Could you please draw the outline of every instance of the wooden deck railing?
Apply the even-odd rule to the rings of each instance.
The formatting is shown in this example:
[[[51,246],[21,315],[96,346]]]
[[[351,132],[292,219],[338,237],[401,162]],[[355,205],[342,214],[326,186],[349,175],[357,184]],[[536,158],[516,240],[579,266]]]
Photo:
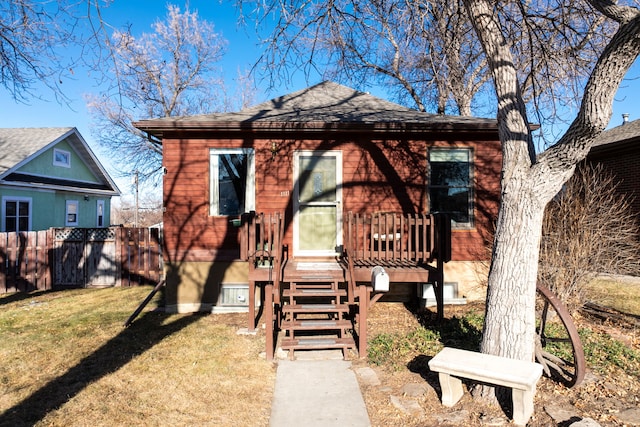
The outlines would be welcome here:
[[[248,262],[249,268],[249,305],[248,328],[251,331],[255,330],[256,323],[255,302],[256,283],[264,284],[264,302],[263,306],[265,319],[269,319],[266,330],[267,349],[274,349],[275,332],[273,322],[278,320],[277,315],[274,311],[274,304],[280,304],[280,288],[283,254],[284,216],[280,213],[267,214],[251,212],[242,215],[241,220],[242,233],[241,238],[241,259]]]
[[[437,252],[438,237],[435,216],[431,214],[410,214],[390,213],[356,214],[350,212],[348,215],[346,243],[348,255],[356,262],[380,261],[397,262],[400,266],[403,262],[416,263],[426,263],[431,261]]]
[[[436,269],[436,294],[442,282],[443,264],[451,259],[451,235],[449,218],[442,214],[413,214],[384,212],[360,214],[349,212],[345,219],[344,234],[345,247],[344,256],[348,270],[348,293],[350,302],[355,294],[355,282],[364,281],[363,274],[369,269],[376,265],[394,269],[398,277],[402,277],[403,281],[427,281],[420,270]],[[279,304],[283,256],[284,215],[280,213],[265,214],[252,212],[242,215],[241,259],[249,263],[250,311],[254,306],[254,292],[256,283],[269,283],[273,286],[274,302]],[[354,274],[359,269],[359,275]]]
[[[283,248],[282,247],[283,234],[284,230],[283,217],[281,213],[266,214],[260,213],[250,212],[242,215],[241,220],[243,236],[241,240],[241,259],[246,261],[251,260],[255,261],[254,267],[275,261],[281,260]]]
[[[345,255],[348,272],[348,286],[350,293],[355,293],[357,284],[370,279],[370,271],[375,266],[381,266],[386,269],[391,281],[421,283],[431,282],[433,284],[438,306],[438,317],[443,316],[444,263],[451,259],[451,238],[450,221],[447,215],[439,214],[412,214],[383,212],[358,214],[349,212],[347,216],[345,240]],[[359,295],[364,290],[358,289]]]

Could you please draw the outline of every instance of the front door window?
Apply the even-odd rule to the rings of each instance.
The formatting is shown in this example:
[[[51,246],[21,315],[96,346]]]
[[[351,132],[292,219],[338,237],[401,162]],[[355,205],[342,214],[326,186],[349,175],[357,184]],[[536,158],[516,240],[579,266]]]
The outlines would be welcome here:
[[[334,255],[340,252],[341,235],[341,152],[297,152],[295,158],[295,172],[296,176],[295,191],[294,248],[296,255]]]

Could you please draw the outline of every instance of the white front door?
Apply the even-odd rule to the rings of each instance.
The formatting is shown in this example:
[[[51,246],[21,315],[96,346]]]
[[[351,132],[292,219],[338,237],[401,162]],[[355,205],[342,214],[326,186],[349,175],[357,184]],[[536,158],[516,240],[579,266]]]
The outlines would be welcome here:
[[[342,242],[342,187],[342,156],[340,151],[298,151],[294,155],[294,256],[334,256],[340,254]]]

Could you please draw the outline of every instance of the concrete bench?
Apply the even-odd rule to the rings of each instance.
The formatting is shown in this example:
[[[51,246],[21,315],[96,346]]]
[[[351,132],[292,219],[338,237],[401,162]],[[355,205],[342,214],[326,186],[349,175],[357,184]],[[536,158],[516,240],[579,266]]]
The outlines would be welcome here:
[[[465,378],[485,383],[512,388],[513,414],[513,422],[517,425],[526,425],[534,410],[533,401],[537,383],[542,373],[542,368],[540,364],[481,353],[451,348],[445,348],[431,359],[428,364],[431,370],[439,373],[439,380],[442,391],[442,405],[449,407],[454,406],[463,395],[462,381],[457,377]]]

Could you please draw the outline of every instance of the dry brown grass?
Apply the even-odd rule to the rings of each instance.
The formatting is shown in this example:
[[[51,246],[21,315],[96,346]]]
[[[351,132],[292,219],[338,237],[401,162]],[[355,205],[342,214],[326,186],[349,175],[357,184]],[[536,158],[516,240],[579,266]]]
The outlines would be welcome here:
[[[356,367],[367,366],[375,369],[381,385],[360,384],[372,427],[399,426],[414,427],[512,425],[502,407],[473,399],[468,392],[453,408],[444,407],[440,400],[438,375],[428,369],[427,362],[444,345],[461,348],[478,340],[482,325],[481,318],[484,308],[482,303],[445,307],[444,322],[437,324],[430,320],[432,316],[425,316],[423,322],[411,316],[401,304],[377,304],[370,312],[369,325],[376,325],[370,329],[369,361],[354,361]],[[552,419],[547,408],[560,408],[576,418],[592,418],[603,426],[637,425],[625,422],[621,415],[637,408],[640,402],[640,342],[637,338],[637,328],[584,317],[578,313],[574,319],[581,334],[589,371],[584,382],[578,387],[570,389],[546,377],[538,381],[534,413],[527,426],[532,427],[544,427],[570,424]],[[393,405],[393,398],[397,401],[413,401],[419,408],[409,411]],[[406,394],[407,385],[424,386],[424,392],[415,396]],[[639,293],[633,295],[637,301]]]
[[[587,284],[587,299],[598,304],[613,308],[624,313],[640,316],[640,277],[601,276]]]
[[[246,314],[204,315],[168,315],[147,310],[127,329],[122,324],[149,292],[149,288],[112,288],[100,290],[81,290],[0,296],[0,426],[102,426],[129,425],[268,426],[275,379],[275,366],[259,356],[265,345],[263,331],[256,336],[236,335],[237,328],[245,326]],[[445,412],[436,393],[436,381],[417,368],[408,370],[409,362],[414,355],[402,353],[397,360],[388,360],[388,366],[375,366],[363,360],[354,360],[355,366],[371,366],[378,372],[383,386],[362,388],[372,425],[436,425],[436,415]],[[593,366],[589,367],[603,377],[576,391],[560,389],[545,379],[541,383],[538,398],[553,400],[559,396],[570,401],[585,402],[585,414],[611,414],[616,407],[597,402],[625,402],[629,399],[603,400],[599,390],[608,390],[606,383],[618,384],[633,395],[640,387],[636,378],[614,366]],[[420,327],[420,322],[400,304],[377,304],[372,308],[369,326],[372,340],[380,333],[404,336]],[[638,313],[640,282],[605,281],[590,288],[590,298],[629,313]],[[390,402],[389,394],[402,396],[404,384],[426,382],[431,385],[418,401],[427,415],[415,417],[399,412]],[[481,306],[447,307],[446,318],[468,318],[470,311],[482,313]],[[599,327],[584,344],[596,348],[608,348],[600,342]],[[544,425],[550,419],[543,413],[544,404],[539,402],[536,425]],[[628,330],[611,336],[630,336]],[[475,407],[468,397],[464,407]],[[638,342],[630,342],[628,346],[636,348]],[[603,376],[602,371],[617,373]]]
[[[122,324],[149,292],[150,288],[112,288],[99,290],[74,290],[0,297],[0,356],[2,363],[0,374],[0,426],[39,425],[62,426],[165,425],[266,426],[268,422],[275,378],[275,366],[258,356],[264,349],[264,336],[240,336],[235,333],[245,322],[246,314],[204,315],[169,315],[147,310],[127,329]]]

